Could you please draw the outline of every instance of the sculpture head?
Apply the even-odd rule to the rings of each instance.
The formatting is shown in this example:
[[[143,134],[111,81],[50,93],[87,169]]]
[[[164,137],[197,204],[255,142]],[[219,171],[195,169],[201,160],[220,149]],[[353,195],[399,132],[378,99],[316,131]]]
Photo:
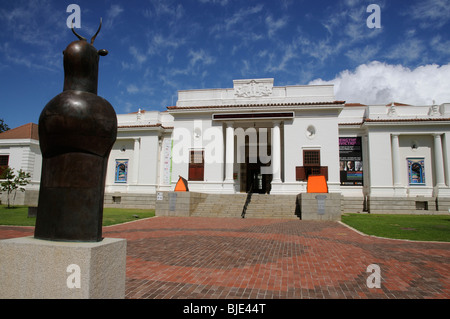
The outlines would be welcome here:
[[[80,39],[69,44],[63,52],[64,56],[64,68],[65,74],[64,87],[64,91],[69,90],[84,91],[97,94],[98,78],[98,72],[99,56],[105,56],[109,53],[106,49],[97,50],[93,45],[94,41],[100,30],[102,25],[102,20],[100,20],[100,24],[98,29],[94,36],[90,39],[92,40],[88,44],[87,39],[76,33],[72,25],[72,32]]]

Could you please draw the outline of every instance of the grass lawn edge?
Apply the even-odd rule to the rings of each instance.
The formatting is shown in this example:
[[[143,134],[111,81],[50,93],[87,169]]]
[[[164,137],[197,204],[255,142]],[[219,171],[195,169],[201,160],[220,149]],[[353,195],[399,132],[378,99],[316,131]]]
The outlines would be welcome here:
[[[404,241],[412,242],[427,243],[429,243],[450,244],[450,242],[448,241],[440,241],[424,240],[420,240],[404,238],[396,238],[386,237],[375,235],[367,234],[349,225],[342,221],[338,221],[340,224],[361,235],[361,236],[370,237],[376,238],[389,240]]]

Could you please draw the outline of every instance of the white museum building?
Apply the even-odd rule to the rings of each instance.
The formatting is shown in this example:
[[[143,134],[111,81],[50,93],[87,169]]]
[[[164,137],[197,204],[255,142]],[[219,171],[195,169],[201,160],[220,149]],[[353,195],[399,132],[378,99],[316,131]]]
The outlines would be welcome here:
[[[333,85],[309,85],[275,86],[272,78],[256,79],[234,80],[232,88],[187,90],[179,91],[177,103],[163,112],[142,110],[129,114],[118,114],[118,136],[110,155],[106,180],[105,205],[115,205],[143,207],[154,207],[158,192],[173,191],[180,176],[188,181],[189,191],[208,194],[244,194],[249,192],[263,194],[267,196],[294,195],[306,192],[308,175],[325,175],[329,193],[341,193],[343,206],[349,211],[390,212],[424,211],[435,212],[448,212],[450,207],[449,167],[450,153],[450,103],[435,105],[410,105],[393,102],[386,105],[366,105],[336,100]],[[32,182],[29,186],[24,199],[25,203],[36,201],[40,177],[41,156],[35,134],[14,134],[17,128],[0,134],[0,165],[29,171],[32,175]]]

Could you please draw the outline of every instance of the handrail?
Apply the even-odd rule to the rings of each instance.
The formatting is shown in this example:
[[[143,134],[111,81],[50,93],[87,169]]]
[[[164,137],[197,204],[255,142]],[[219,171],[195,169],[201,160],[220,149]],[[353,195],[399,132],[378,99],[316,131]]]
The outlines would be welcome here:
[[[241,215],[242,218],[245,218],[246,211],[251,200],[252,194],[253,194],[253,190],[254,182],[251,183],[250,188],[247,194],[246,202],[245,202]]]

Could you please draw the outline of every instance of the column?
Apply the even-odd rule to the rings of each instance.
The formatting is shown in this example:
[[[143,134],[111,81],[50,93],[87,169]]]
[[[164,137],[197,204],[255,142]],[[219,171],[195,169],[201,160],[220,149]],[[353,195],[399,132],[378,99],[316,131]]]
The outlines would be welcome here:
[[[450,187],[450,162],[449,164],[450,155],[449,150],[450,152],[449,143],[450,133],[444,133],[441,137],[442,146],[443,150],[444,168],[446,185]]]
[[[274,124],[272,135],[272,175],[273,173],[272,180],[274,182],[281,182],[281,139],[280,126],[281,122],[279,121],[275,121]]]
[[[229,182],[233,182],[233,178],[234,156],[234,133],[233,122],[226,122],[226,149],[225,176],[225,181]]]
[[[400,134],[396,133],[392,135],[392,141],[391,145],[392,149],[392,154],[393,176],[393,183],[394,187],[399,186],[401,186],[401,171],[400,154],[399,139],[399,135]]]
[[[443,156],[443,152],[441,138],[441,134],[433,134],[434,136],[434,158],[436,177],[436,186],[445,186],[444,165]]]
[[[134,145],[133,164],[133,184],[138,184],[139,167],[140,149],[140,138],[134,138]]]

